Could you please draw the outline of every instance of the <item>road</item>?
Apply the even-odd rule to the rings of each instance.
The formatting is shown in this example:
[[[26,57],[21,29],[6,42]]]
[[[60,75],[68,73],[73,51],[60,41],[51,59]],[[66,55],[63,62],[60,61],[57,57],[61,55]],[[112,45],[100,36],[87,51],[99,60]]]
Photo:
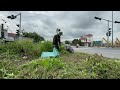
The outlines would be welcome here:
[[[72,46],[75,52],[82,52],[92,54],[98,53],[96,54],[101,55],[102,53],[102,56],[110,58],[116,58],[120,59],[120,48],[105,48],[104,46],[104,48],[90,47],[81,47],[77,48],[73,46]]]

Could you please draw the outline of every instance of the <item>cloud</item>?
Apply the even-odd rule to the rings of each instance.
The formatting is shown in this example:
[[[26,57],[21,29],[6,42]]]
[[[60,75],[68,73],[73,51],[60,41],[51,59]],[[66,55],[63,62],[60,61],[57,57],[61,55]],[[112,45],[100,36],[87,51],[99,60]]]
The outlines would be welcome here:
[[[93,34],[94,38],[94,40],[101,40],[102,37],[106,37],[107,28],[107,22],[101,20],[101,21],[94,19],[95,16],[111,20],[111,11],[0,11],[0,18],[3,19],[4,19],[8,22],[6,25],[8,24],[9,26],[9,31],[16,32],[16,29],[18,29],[18,27],[16,27],[16,24],[19,24],[19,16],[14,20],[7,19],[6,17],[9,15],[16,15],[20,13],[22,13],[22,29],[24,28],[25,31],[30,32],[36,32],[42,36],[46,39],[52,39],[54,35],[55,33],[56,35],[56,28],[60,28],[63,32],[64,36],[61,37],[63,41],[64,40],[71,40],[75,38],[78,38],[83,35],[88,34]],[[118,24],[114,24],[114,36],[118,36],[120,39],[120,36],[116,33],[119,33],[120,27],[120,25]],[[120,12],[114,11],[114,20],[116,20],[120,21],[120,17],[119,16]],[[110,22],[110,27],[112,27],[112,25]],[[0,23],[2,23],[1,19],[0,21]]]

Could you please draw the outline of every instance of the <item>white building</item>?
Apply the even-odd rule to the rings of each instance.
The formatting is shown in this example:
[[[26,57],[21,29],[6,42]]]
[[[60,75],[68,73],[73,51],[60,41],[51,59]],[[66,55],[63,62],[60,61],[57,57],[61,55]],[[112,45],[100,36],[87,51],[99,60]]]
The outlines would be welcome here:
[[[85,43],[84,44],[84,46],[92,46],[93,39],[93,35],[92,34],[88,34],[88,35],[81,36],[80,38],[81,42]]]
[[[15,41],[17,38],[16,33],[8,33],[8,36],[7,41]]]

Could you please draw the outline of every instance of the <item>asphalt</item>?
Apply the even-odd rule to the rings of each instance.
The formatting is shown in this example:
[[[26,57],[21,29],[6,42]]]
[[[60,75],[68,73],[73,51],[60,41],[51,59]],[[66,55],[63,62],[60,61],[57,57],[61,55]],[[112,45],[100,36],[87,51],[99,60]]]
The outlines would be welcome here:
[[[72,46],[75,52],[82,52],[91,54],[95,54],[95,53],[99,55],[103,54],[102,55],[102,56],[110,58],[115,58],[120,59],[120,48],[108,48],[104,47],[100,48],[96,47],[81,47],[77,48],[73,46]]]

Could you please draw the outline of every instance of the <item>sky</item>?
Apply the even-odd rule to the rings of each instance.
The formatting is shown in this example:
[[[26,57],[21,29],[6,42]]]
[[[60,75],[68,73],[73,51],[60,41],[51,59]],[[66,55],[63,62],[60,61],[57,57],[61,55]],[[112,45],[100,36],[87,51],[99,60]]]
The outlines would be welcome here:
[[[8,28],[8,32],[10,32],[15,33],[17,29],[20,29],[15,25],[18,24],[19,24],[19,15],[16,19],[12,20],[5,18],[10,15],[16,15],[20,13],[22,13],[21,19],[22,23],[22,29],[23,29],[27,32],[36,32],[41,36],[45,38],[47,40],[52,40],[53,37],[56,33],[56,28],[60,28],[63,33],[63,35],[61,38],[62,41],[69,40],[77,39],[84,35],[88,34],[92,34],[93,36],[93,40],[98,41],[98,40],[102,40],[103,37],[106,38],[106,33],[108,29],[108,22],[107,22],[103,20],[99,21],[101,20],[94,19],[95,16],[98,17],[110,20],[112,21],[112,11],[0,11],[0,24],[2,24],[3,22],[5,26],[5,28]],[[118,23],[114,23],[113,26],[114,34],[113,32],[114,37],[114,41],[115,40],[117,36],[120,40],[120,24]],[[113,21],[120,21],[120,11],[113,11],[114,15]],[[111,21],[109,27],[112,28],[112,24]],[[112,36],[109,37],[110,41],[112,40]],[[5,24],[3,20],[4,20],[8,23],[6,23]]]

